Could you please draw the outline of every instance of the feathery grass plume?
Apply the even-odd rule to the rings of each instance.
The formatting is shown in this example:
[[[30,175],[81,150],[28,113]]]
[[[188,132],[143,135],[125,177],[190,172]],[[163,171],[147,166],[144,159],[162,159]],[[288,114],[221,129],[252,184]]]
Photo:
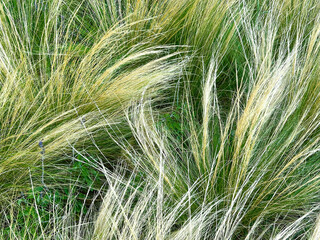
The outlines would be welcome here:
[[[45,169],[55,168],[58,161],[63,161],[63,151],[69,148],[69,144],[95,149],[92,145],[99,145],[106,157],[115,158],[116,145],[100,129],[113,125],[125,131],[125,124],[121,125],[123,116],[122,111],[130,106],[130,102],[144,93],[157,97],[158,90],[163,85],[167,85],[178,73],[184,63],[178,56],[180,52],[174,52],[174,47],[164,46],[150,46],[147,39],[136,44],[131,37],[132,32],[131,27],[134,23],[126,24],[115,24],[100,35],[81,40],[78,33],[72,32],[77,30],[73,25],[79,21],[77,11],[64,13],[69,4],[58,0],[56,1],[26,1],[20,2],[2,1],[0,5],[0,109],[0,153],[1,157],[0,174],[0,180],[1,198],[5,198],[10,191],[25,187],[28,176],[28,167],[32,168],[41,166],[41,158],[45,158]],[[38,143],[42,139],[46,149],[45,153],[41,155]],[[150,86],[151,92],[145,89]],[[64,22],[60,21],[64,15]],[[97,141],[94,140],[103,134]]]
[[[219,79],[218,84],[223,86],[234,85],[234,81],[230,80],[224,76],[232,73],[237,70],[229,67],[231,62],[238,62],[238,68],[242,68],[242,63],[244,60],[244,54],[240,51],[241,44],[236,35],[237,26],[239,22],[241,14],[241,6],[240,1],[234,0],[223,1],[215,0],[183,0],[179,1],[167,0],[161,1],[139,0],[121,1],[122,11],[122,18],[118,13],[118,4],[114,4],[109,1],[90,0],[88,4],[89,11],[93,13],[95,21],[93,24],[95,29],[99,29],[99,25],[109,26],[110,18],[116,19],[122,19],[122,23],[137,23],[132,26],[133,35],[137,42],[142,41],[146,38],[150,39],[150,44],[157,45],[172,45],[179,46],[180,50],[188,49],[187,54],[191,52],[194,57],[189,62],[188,67],[191,77],[193,94],[198,96],[199,86],[201,79],[202,63],[206,68],[209,64],[211,55],[209,54],[217,45],[221,46],[221,54],[219,57],[223,58],[225,64],[220,66],[224,74]],[[144,36],[140,34],[142,29],[147,32]],[[223,96],[228,97],[228,91],[224,91]],[[155,35],[159,37],[154,38]]]
[[[43,199],[39,197],[39,193],[32,184],[32,195],[13,200],[7,208],[2,210],[0,237],[4,239],[29,239],[38,238],[49,239],[56,238],[65,240],[78,239],[157,239],[188,240],[215,239],[221,239],[221,236],[212,236],[212,222],[217,222],[224,211],[216,207],[224,200],[220,199],[202,205],[195,213],[191,208],[193,200],[196,196],[200,182],[195,183],[181,199],[173,204],[173,196],[167,194],[163,191],[164,185],[163,179],[160,177],[156,183],[152,179],[145,178],[137,173],[132,174],[129,178],[124,176],[121,172],[113,173],[102,166],[99,171],[103,172],[108,186],[100,189],[86,212],[81,208],[81,214],[75,219],[77,208],[77,195],[70,194],[66,202],[62,202],[56,194],[48,195]],[[256,220],[246,235],[242,236],[242,239],[274,239],[289,240],[300,234],[303,239],[308,239],[309,232],[301,232],[310,221],[310,216],[314,215],[314,209],[287,225],[279,227],[277,221],[269,223],[266,229],[279,229],[279,231],[273,231],[271,235],[266,237],[263,232],[259,235],[255,233],[261,227],[262,217]],[[104,195],[98,217],[94,202],[99,200]],[[182,215],[187,215],[188,219],[182,223],[180,219]],[[235,239],[232,235],[222,239]],[[88,194],[82,201],[85,206]],[[73,182],[70,186],[71,189],[76,187]]]
[[[127,180],[117,177],[108,179],[108,190],[106,194],[95,225],[95,233],[93,239],[200,239],[205,231],[206,225],[208,218],[206,218],[210,211],[206,209],[190,217],[189,222],[184,225],[184,228],[174,231],[176,222],[179,217],[188,207],[189,195],[185,194],[176,205],[169,205],[172,203],[166,199],[170,196],[166,196],[163,191],[163,185],[161,177],[155,185],[151,182],[144,180],[136,186],[132,186],[132,179]],[[137,176],[131,176],[131,178],[137,178]]]
[[[264,225],[262,216],[255,220],[247,233],[239,236],[233,228],[228,220],[228,215],[232,214],[229,209],[220,209],[218,206],[225,200],[217,198],[211,202],[202,204],[197,211],[192,210],[193,201],[197,198],[198,188],[202,183],[198,182],[194,183],[180,199],[176,201],[172,200],[176,197],[163,191],[165,186],[164,180],[160,175],[158,181],[145,178],[141,181],[140,175],[133,175],[128,179],[124,179],[121,175],[105,176],[109,185],[100,210],[99,215],[95,222],[95,231],[92,239],[143,239],[147,240],[156,239],[189,240],[212,239],[280,239],[294,239],[299,236],[303,239],[308,239],[310,231],[303,231],[307,225],[312,223],[311,219],[316,209],[311,210],[300,217],[280,227],[279,228],[277,219],[273,222],[269,222],[268,226]],[[212,234],[212,223],[218,223],[215,227],[218,232]],[[187,215],[186,221],[181,222],[181,215]],[[271,234],[267,235],[266,232],[271,228]],[[220,217],[225,213],[225,217],[222,221]],[[258,232],[262,226],[264,231]],[[230,226],[232,231],[226,230]]]
[[[0,219],[7,228],[1,232],[3,238],[89,238],[132,239],[317,239],[319,224],[313,226],[319,211],[319,158],[320,86],[318,80],[320,76],[320,3],[316,0],[271,1],[267,0],[163,0],[91,0],[87,1],[37,0],[15,1],[3,0],[0,4],[0,175],[1,204],[15,191],[25,188],[31,171],[34,203],[26,209],[31,212],[21,216],[27,221],[16,218],[17,208],[16,202],[9,212],[0,207],[4,217]],[[106,175],[107,189],[105,199],[94,227],[81,217],[77,221],[71,212],[68,221],[50,213],[50,207],[42,211],[37,201],[34,185],[58,182],[66,170],[63,162],[71,159],[63,153],[71,153],[72,147],[84,159],[83,151],[93,156],[85,161]],[[131,167],[125,174],[110,173],[101,159],[122,161],[122,153]],[[159,112],[174,101],[171,113]],[[132,133],[138,145],[127,139]],[[29,225],[32,219],[37,219],[38,225]],[[127,111],[127,124],[123,112]],[[186,65],[185,56],[191,60]],[[53,204],[52,212],[58,211]]]
[[[255,239],[262,234],[261,240],[277,234],[276,239],[284,239],[287,233],[281,233],[281,229],[296,221],[304,220],[307,213],[318,206],[318,197],[320,192],[319,163],[319,103],[319,45],[319,14],[311,25],[310,35],[304,36],[310,25],[303,25],[307,17],[301,19],[298,25],[301,29],[292,40],[290,35],[291,25],[283,27],[278,19],[280,5],[274,3],[263,17],[259,16],[253,24],[250,20],[252,15],[244,15],[241,23],[245,31],[245,36],[247,43],[246,74],[236,76],[237,85],[229,113],[224,117],[221,112],[218,94],[220,90],[217,86],[220,61],[220,47],[214,50],[209,67],[204,75],[201,112],[197,113],[192,102],[192,95],[186,91],[186,97],[179,103],[181,111],[177,110],[175,123],[179,126],[172,130],[169,125],[159,125],[159,120],[143,101],[139,104],[134,115],[128,117],[132,129],[142,151],[128,150],[128,159],[143,172],[154,179],[155,184],[161,176],[164,183],[164,192],[174,197],[173,206],[187,193],[195,182],[201,183],[191,195],[192,199],[191,211],[196,212],[200,207],[218,199],[221,203],[217,205],[219,216],[211,224],[209,239],[244,239],[255,223],[260,220],[251,238]],[[288,229],[290,237],[298,237],[301,233],[296,229]],[[306,233],[310,231],[312,220],[302,228]],[[288,33],[278,36],[278,32],[281,27]],[[187,222],[188,217],[182,215],[181,219]],[[266,228],[273,222],[277,227]]]
[[[173,204],[172,197],[163,191],[164,184],[163,179],[159,178],[156,184],[148,178],[141,178],[138,173],[132,174],[129,178],[120,173],[113,173],[102,167],[99,171],[103,172],[108,186],[100,189],[86,212],[82,209],[79,217],[75,218],[77,207],[77,195],[70,194],[66,202],[62,202],[58,195],[46,195],[47,198],[41,199],[36,189],[32,183],[32,195],[13,200],[7,208],[2,210],[0,237],[4,239],[29,239],[38,238],[49,239],[56,238],[65,240],[78,239],[168,239],[176,240],[187,239],[191,240],[212,239],[222,239],[219,237],[213,238],[211,231],[212,222],[218,221],[221,214],[221,209],[217,208],[222,199],[201,205],[196,213],[190,209],[193,200],[200,182],[194,184],[181,199]],[[310,211],[293,222],[280,228],[276,221],[265,227],[275,229],[279,228],[278,232],[273,232],[268,238],[263,233],[259,235],[255,234],[262,222],[262,218],[256,220],[250,230],[242,239],[292,239],[299,234],[306,240],[309,232],[301,232],[310,221],[310,217],[315,211]],[[99,200],[104,195],[98,216],[94,202]],[[185,222],[179,221],[182,215],[189,216]],[[73,182],[70,186],[71,189],[76,187]],[[87,200],[87,196],[83,200],[83,206]],[[223,239],[233,239],[233,235]]]

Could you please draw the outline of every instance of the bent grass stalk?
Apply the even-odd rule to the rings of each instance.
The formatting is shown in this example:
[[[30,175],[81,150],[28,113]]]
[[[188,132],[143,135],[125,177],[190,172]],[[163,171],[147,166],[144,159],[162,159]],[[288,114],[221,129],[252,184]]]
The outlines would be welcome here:
[[[59,0],[13,1],[5,0],[0,3],[0,178],[1,200],[10,202],[16,191],[24,190],[30,173],[34,174],[31,186],[39,184],[46,188],[50,181],[44,178],[45,174],[59,181],[67,171],[61,162],[70,160],[68,154],[75,151],[91,165],[105,175],[108,186],[101,194],[106,194],[93,229],[79,226],[85,223],[83,217],[76,223],[71,213],[60,223],[59,213],[53,217],[54,230],[45,227],[34,195],[36,213],[42,238],[60,235],[62,239],[81,238],[83,233],[93,238],[120,239],[293,239],[298,237],[316,239],[318,235],[318,223],[313,227],[318,212],[319,180],[319,99],[320,53],[319,2],[315,0],[287,1],[255,1],[251,0],[209,1],[175,0],[155,1],[63,1]],[[4,218],[11,228],[9,235],[18,238],[19,221],[5,214]],[[37,146],[39,139],[46,139],[45,165],[44,160],[44,146]],[[25,232],[23,236],[35,236],[39,230]],[[169,108],[171,113],[161,121],[162,116]],[[114,172],[110,173],[105,163],[112,165]]]

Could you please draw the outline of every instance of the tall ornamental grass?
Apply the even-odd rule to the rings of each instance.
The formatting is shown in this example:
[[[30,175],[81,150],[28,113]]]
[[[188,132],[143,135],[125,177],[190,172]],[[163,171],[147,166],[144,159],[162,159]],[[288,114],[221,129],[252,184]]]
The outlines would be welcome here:
[[[84,37],[80,35],[86,28],[79,17],[81,5],[71,10],[72,2],[68,5],[61,1],[2,1],[0,7],[0,85],[1,89],[0,100],[1,107],[0,114],[0,180],[1,198],[5,198],[7,193],[27,187],[29,170],[36,169],[32,174],[41,175],[40,167],[42,163],[49,173],[56,174],[58,165],[63,163],[66,153],[70,155],[71,150],[70,145],[76,145],[92,153],[97,152],[96,147],[103,149],[103,154],[112,160],[116,158],[117,147],[105,134],[104,127],[116,126],[125,137],[130,134],[123,123],[123,110],[130,106],[130,102],[146,91],[146,85],[153,88],[151,94],[156,98],[159,83],[170,82],[179,72],[180,66],[185,62],[174,60],[180,52],[173,52],[170,46],[151,46],[149,37],[136,43],[132,28],[136,23],[121,24],[116,22],[105,31],[97,31]]]
[[[319,209],[320,183],[319,166],[320,128],[320,3],[316,0],[180,0],[155,1],[151,0],[28,1],[13,1],[5,0],[0,3],[0,182],[2,204],[1,235],[4,239],[200,239],[308,239],[315,240],[320,238]],[[56,185],[62,183],[69,188],[64,201],[57,203]],[[70,163],[81,163],[77,179],[68,174]],[[94,180],[81,173],[89,168],[100,176]],[[78,192],[79,186],[88,190],[84,197]]]

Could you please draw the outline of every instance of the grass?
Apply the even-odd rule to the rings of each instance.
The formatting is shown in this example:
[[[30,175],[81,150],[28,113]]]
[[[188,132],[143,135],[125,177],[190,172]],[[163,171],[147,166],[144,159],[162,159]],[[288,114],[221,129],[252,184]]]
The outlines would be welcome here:
[[[1,78],[1,139],[0,150],[2,158],[1,167],[1,183],[5,189],[16,188],[23,187],[28,180],[28,167],[36,167],[41,159],[40,150],[38,143],[42,140],[45,148],[45,161],[49,168],[55,167],[55,162],[63,160],[63,150],[68,151],[69,146],[77,143],[81,146],[91,145],[95,138],[105,134],[103,130],[106,126],[118,125],[123,121],[121,112],[130,105],[131,101],[138,97],[144,90],[144,86],[153,86],[156,90],[158,82],[171,79],[179,65],[172,63],[172,57],[179,53],[171,53],[167,51],[167,47],[147,47],[142,41],[138,44],[133,44],[131,48],[127,47],[130,30],[125,26],[116,26],[101,34],[99,39],[90,39],[91,46],[86,47],[85,42],[76,39],[69,39],[68,30],[59,25],[59,18],[50,9],[59,3],[53,2],[44,11],[54,15],[47,17],[50,21],[42,28],[36,25],[36,29],[42,32],[36,35],[41,39],[33,39],[26,43],[12,40],[19,37],[25,40],[17,29],[21,27],[20,22],[15,22],[15,11],[21,14],[28,14],[27,9],[12,5],[2,3],[2,15],[8,17],[2,21],[2,55],[10,58],[7,64],[4,56]],[[108,139],[99,138],[100,149],[103,145],[109,149],[103,152],[107,156],[116,146]],[[43,15],[42,11],[37,11],[38,17],[34,19],[35,24],[43,23],[38,19]],[[26,40],[32,35],[34,30],[25,29]],[[55,27],[49,27],[51,21]],[[32,48],[37,46],[40,52]],[[73,41],[81,41],[74,44]]]
[[[319,135],[320,19],[320,4],[315,0],[274,1],[270,0],[205,0],[159,1],[145,0],[63,1],[59,0],[13,1],[3,0],[0,4],[0,150],[1,229],[1,239],[249,239],[308,239],[315,240],[319,238],[319,197],[320,193],[319,160]]]

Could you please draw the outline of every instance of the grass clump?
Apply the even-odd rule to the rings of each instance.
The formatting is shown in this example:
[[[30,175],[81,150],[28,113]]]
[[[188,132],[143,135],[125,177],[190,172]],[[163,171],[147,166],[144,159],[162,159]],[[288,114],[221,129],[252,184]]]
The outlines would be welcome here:
[[[64,160],[63,154],[71,150],[70,145],[83,146],[84,150],[92,149],[92,154],[97,151],[95,145],[105,149],[103,154],[112,160],[116,147],[110,140],[100,136],[105,134],[104,128],[117,125],[119,131],[126,128],[123,119],[122,111],[130,106],[130,102],[141,95],[146,86],[154,87],[153,92],[157,91],[158,83],[172,79],[180,65],[173,58],[179,53],[170,53],[170,47],[161,46],[148,46],[148,41],[130,44],[131,34],[130,26],[116,24],[111,28],[95,37],[88,36],[88,40],[81,40],[69,31],[76,31],[72,26],[77,23],[75,16],[66,20],[65,26],[60,22],[62,17],[78,13],[63,11],[69,6],[59,1],[49,1],[44,4],[31,2],[15,3],[10,1],[1,3],[1,53],[2,59],[0,80],[1,92],[0,100],[1,104],[0,121],[1,136],[0,143],[1,161],[0,180],[3,192],[13,189],[24,188],[28,178],[28,168],[38,168],[41,158],[45,158],[46,168],[54,168]],[[23,16],[32,18],[27,20],[28,28],[23,28]],[[45,153],[40,155],[41,150],[38,145],[41,140],[45,148]],[[129,135],[127,130],[123,135]],[[5,198],[6,194],[0,194]],[[28,8],[31,3],[32,9]],[[36,8],[33,4],[38,4]]]
[[[271,1],[231,0],[133,1],[91,0],[86,2],[53,0],[47,1],[4,1],[0,3],[0,174],[2,237],[6,239],[267,239],[319,239],[319,207],[320,183],[318,162],[320,141],[319,128],[320,4],[316,1]]]

